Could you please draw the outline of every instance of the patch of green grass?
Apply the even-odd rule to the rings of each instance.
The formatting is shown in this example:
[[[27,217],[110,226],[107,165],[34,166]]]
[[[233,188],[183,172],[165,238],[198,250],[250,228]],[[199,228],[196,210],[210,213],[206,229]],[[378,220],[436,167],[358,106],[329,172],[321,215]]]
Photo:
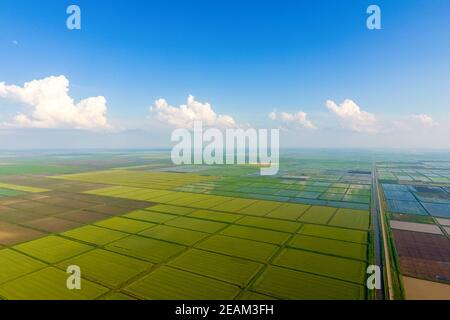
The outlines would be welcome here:
[[[12,250],[8,249],[2,249],[0,252],[0,284],[13,279],[32,272],[45,267],[47,265],[34,259],[22,254]]]
[[[105,249],[133,257],[141,259],[155,263],[159,263],[182,251],[186,247],[179,245],[140,236],[133,235],[114,242],[105,246]]]
[[[57,236],[52,235],[42,238],[14,246],[15,249],[31,256],[49,263],[56,263],[92,249],[93,247]]]
[[[258,201],[238,211],[239,213],[247,215],[258,216],[263,216],[275,209],[279,207],[280,207],[281,203],[270,201],[266,201],[258,200]]]
[[[35,174],[42,174],[63,173],[71,171],[75,169],[68,166],[49,165],[21,164],[12,164],[8,165],[4,165],[0,166],[0,176],[5,175],[14,175]]]
[[[352,242],[364,244],[367,243],[367,232],[356,230],[352,230],[334,227],[327,226],[309,225],[304,225],[299,232],[301,234],[312,236],[339,240]]]
[[[241,215],[229,213],[220,212],[216,211],[202,210],[197,210],[187,215],[190,217],[206,219],[211,220],[228,223],[231,223],[237,220],[242,217]]]
[[[166,223],[166,225],[198,231],[210,233],[216,232],[226,226],[226,224],[217,222],[194,218],[184,217],[180,217]]]
[[[153,228],[144,231],[138,234],[148,237],[167,241],[185,245],[192,245],[209,235],[208,233],[178,228],[165,225],[160,225]]]
[[[345,241],[334,240],[301,235],[295,235],[289,243],[289,246],[299,249],[314,251],[321,253],[330,254],[350,258],[362,260],[366,260],[366,246],[361,244],[354,243]]]
[[[221,231],[221,234],[233,237],[246,239],[275,244],[281,245],[289,238],[290,234],[282,232],[263,229],[244,226],[236,225],[232,225]]]
[[[195,249],[191,249],[169,263],[169,265],[192,272],[221,280],[244,287],[248,284],[262,266],[262,264],[237,258]]]
[[[316,274],[349,281],[364,284],[365,274],[365,263],[359,261],[336,257],[310,252],[294,249],[284,249],[276,259],[275,258],[274,264],[280,266]]]
[[[244,208],[247,207],[256,202],[256,200],[242,199],[236,198],[231,200],[213,207],[211,209],[228,212],[238,212]]]
[[[204,277],[187,272],[163,266],[157,269],[148,275],[126,287],[125,291],[141,297],[145,299],[166,300],[179,300],[183,299],[194,300],[227,300],[232,299],[239,293],[239,288],[235,286],[213,279]]]
[[[0,295],[11,300],[89,300],[94,299],[109,291],[109,289],[97,284],[84,279],[82,281],[81,289],[77,290],[69,290],[66,285],[68,274],[64,271],[51,267],[49,267],[33,273],[7,283],[0,286]]]
[[[289,233],[295,232],[299,228],[301,224],[296,222],[287,221],[275,219],[268,218],[258,217],[247,216],[237,221],[236,224],[262,228],[285,232],[291,232]]]
[[[133,277],[149,268],[151,264],[146,262],[108,251],[100,249],[96,249],[65,261],[57,265],[65,271],[68,266],[73,265],[79,266],[82,272],[82,276],[109,286],[115,287],[124,283]]]
[[[351,283],[297,271],[271,266],[269,266],[262,275],[253,285],[253,289],[260,293],[265,294],[283,299],[310,300],[336,300],[340,299],[345,300],[364,299],[364,287]]]
[[[265,215],[267,216],[265,217],[274,218],[292,220],[296,220],[311,206],[307,205],[286,203],[285,203]]]
[[[204,209],[209,209],[229,201],[232,199],[228,197],[227,197],[212,195],[210,195],[207,199],[196,202],[192,205],[192,207]]]
[[[310,223],[325,224],[329,221],[336,211],[338,209],[333,207],[317,206],[313,206],[307,210],[298,220],[302,222]]]
[[[276,245],[249,240],[230,237],[219,235],[215,235],[200,243],[197,247],[201,249],[207,250],[238,257],[259,261],[263,262],[268,261],[278,248]]]
[[[346,209],[339,209],[329,223],[329,225],[343,227],[347,228],[367,230],[369,227],[370,218],[369,216],[369,212],[360,210]]]
[[[95,223],[95,225],[106,228],[113,229],[119,231],[130,233],[137,233],[150,228],[157,224],[152,223],[119,217],[114,217],[112,218]]]
[[[155,223],[160,224],[158,223],[163,223],[176,218],[178,216],[153,211],[143,210],[137,210],[132,212],[131,212],[124,215],[124,217],[126,217],[132,219],[138,220]]]
[[[104,245],[124,237],[128,235],[122,232],[108,229],[90,225],[89,225],[78,228],[62,233],[62,235],[75,239],[86,242],[90,244],[99,245]]]
[[[185,207],[169,205],[162,204],[158,204],[147,208],[145,209],[148,210],[165,213],[177,215],[186,215],[194,211],[195,209]]]

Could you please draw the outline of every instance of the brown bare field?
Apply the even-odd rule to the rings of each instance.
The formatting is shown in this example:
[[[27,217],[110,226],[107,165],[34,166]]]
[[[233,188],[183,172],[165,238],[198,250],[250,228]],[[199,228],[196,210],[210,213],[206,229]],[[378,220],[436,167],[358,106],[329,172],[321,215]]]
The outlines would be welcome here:
[[[406,299],[411,300],[450,300],[450,285],[435,282],[414,278],[403,276],[403,283],[405,291],[405,295]]]
[[[55,215],[58,214],[66,212],[70,210],[64,207],[53,205],[45,205],[37,208],[33,208],[28,210],[27,211],[31,213],[35,213],[41,216]]]
[[[438,218],[437,220],[439,224],[443,225],[444,226],[450,226],[450,219]]]
[[[47,232],[54,233],[66,231],[70,229],[82,226],[82,224],[80,223],[55,217],[47,217],[45,218],[39,219],[23,223],[24,226],[27,226]]]
[[[437,280],[450,279],[450,242],[445,236],[416,232],[397,230],[393,230],[395,244],[400,262],[400,270],[405,274],[425,278]]]
[[[82,192],[99,188],[106,186],[102,184],[93,183],[73,181],[52,179],[53,178],[42,176],[37,176],[27,175],[25,176],[10,176],[2,177],[1,180],[2,182],[21,185],[26,186],[42,188],[72,192]]]
[[[58,215],[58,218],[66,219],[71,221],[78,222],[84,224],[91,223],[110,218],[110,216],[104,214],[93,212],[81,210],[77,210],[79,211],[73,211],[65,213]]]
[[[15,223],[18,223],[27,221],[35,219],[42,217],[42,215],[25,210],[21,210],[10,208],[7,210],[3,210],[5,211],[0,212],[0,221]]]
[[[0,222],[0,244],[5,245],[11,245],[27,241],[41,237],[45,235],[45,233],[41,232],[31,229],[11,224],[3,222]]]

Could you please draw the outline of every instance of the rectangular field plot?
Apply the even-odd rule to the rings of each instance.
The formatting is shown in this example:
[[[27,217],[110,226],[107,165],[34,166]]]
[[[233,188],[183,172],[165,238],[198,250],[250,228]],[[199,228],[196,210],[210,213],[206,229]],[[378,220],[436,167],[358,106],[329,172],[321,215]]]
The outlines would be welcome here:
[[[369,227],[370,218],[369,216],[369,212],[365,211],[348,209],[339,209],[329,223],[328,225],[348,228],[357,229],[367,230]]]
[[[426,278],[431,280],[440,279],[450,279],[450,270],[448,266],[450,262],[450,241],[445,236],[426,233],[400,230],[392,230],[397,253],[400,261],[400,268],[403,274],[409,275],[421,278]]]
[[[9,249],[2,249],[0,252],[0,284],[32,272],[43,268],[47,265],[25,255]]]
[[[276,219],[266,218],[247,216],[237,221],[236,224],[238,224],[252,227],[256,227],[274,230],[276,231],[287,232],[291,233],[296,231],[302,225],[296,222],[286,221]]]
[[[26,254],[49,263],[56,263],[74,256],[92,249],[93,247],[57,236],[52,235],[35,240],[18,245],[17,244],[14,248]]]
[[[237,213],[238,212],[244,208],[249,206],[257,201],[258,200],[240,199],[236,199],[238,198],[231,200],[213,207],[210,209],[228,212],[233,212]]]
[[[51,267],[49,267],[4,284],[0,286],[0,296],[13,300],[89,300],[97,298],[110,290],[97,284],[84,279],[82,282],[83,284],[80,290],[68,290],[66,284],[68,274],[64,271]]]
[[[65,272],[68,266],[73,265],[79,266],[82,272],[82,276],[97,282],[99,282],[107,286],[115,287],[124,283],[133,277],[150,268],[152,264],[139,260],[112,252],[99,249],[95,249],[76,257],[67,260],[57,265],[61,267]]]
[[[333,239],[363,244],[367,243],[367,232],[357,230],[353,230],[334,227],[327,226],[309,225],[304,225],[299,232],[300,234],[331,239]]]
[[[388,200],[387,202],[389,211],[391,212],[400,213],[412,214],[423,215],[427,215],[427,213],[423,207],[421,206],[419,202],[415,201],[406,201],[392,200]]]
[[[62,233],[62,235],[71,238],[85,242],[95,245],[104,245],[124,237],[128,235],[128,234],[118,231],[99,227],[90,225],[86,226],[75,229]]]
[[[252,286],[255,291],[282,299],[313,300],[321,299],[322,300],[349,300],[364,299],[364,287],[352,283],[292,270],[278,267],[270,266],[264,272],[256,281]]]
[[[58,215],[57,217],[60,218],[68,220],[82,224],[86,224],[91,223],[110,218],[110,216],[104,214],[93,212],[80,210],[78,211],[72,211]]]
[[[366,260],[366,251],[367,249],[365,245],[343,241],[327,239],[301,235],[295,235],[288,245],[295,248],[333,255],[361,260]]]
[[[148,238],[139,236],[131,236],[124,238],[105,246],[105,249],[133,257],[141,259],[155,263],[159,263],[184,250],[184,246]]]
[[[436,217],[449,218],[450,218],[450,204],[431,203],[427,203],[423,202],[422,204],[429,213],[431,215]]]
[[[264,262],[269,260],[274,254],[278,250],[278,246],[266,243],[249,240],[230,237],[219,235],[215,235],[198,244],[197,248],[233,256]]]
[[[171,226],[188,229],[192,230],[197,231],[212,233],[216,232],[228,225],[227,224],[218,222],[205,220],[201,219],[184,217],[180,217],[173,220],[168,221],[166,224]]]
[[[282,204],[277,202],[269,201],[258,201],[255,203],[251,204],[251,205],[240,210],[238,212],[242,214],[256,216],[263,216],[267,214],[273,210],[278,208]]]
[[[316,206],[311,206],[299,219],[299,221],[309,223],[326,224],[331,218],[334,214],[336,212],[337,208],[330,207]]]
[[[284,249],[280,255],[275,259],[274,264],[280,266],[316,274],[353,282],[363,284],[365,276],[365,263],[359,261],[336,257],[310,252],[294,249]]]
[[[241,238],[251,240],[270,243],[280,245],[284,243],[290,236],[291,234],[277,231],[256,228],[236,225],[232,225],[221,231],[221,234],[237,238]]]
[[[438,226],[430,224],[417,223],[391,220],[390,223],[390,227],[393,229],[404,230],[420,232],[435,234],[443,234],[441,230]]]
[[[370,196],[351,195],[344,195],[342,199],[342,201],[364,204],[370,204]]]
[[[341,201],[343,199],[344,195],[342,194],[327,193],[324,193],[318,198],[322,200]]]
[[[271,211],[265,216],[269,218],[274,218],[292,220],[294,221],[298,219],[310,206],[306,205],[298,204],[285,203]]]
[[[168,300],[178,300],[182,299],[197,300],[222,300],[233,299],[239,292],[239,287],[220,281],[204,277],[191,273],[163,266],[150,273],[150,274],[126,287],[125,291],[141,297],[145,299]]]
[[[45,235],[45,233],[28,228],[23,227],[13,224],[0,222],[0,245],[4,245],[8,246],[27,241],[41,237]]]
[[[169,265],[202,275],[214,278],[237,285],[244,288],[256,274],[262,266],[262,264],[238,258],[195,249],[191,249],[169,263]]]
[[[139,233],[140,235],[148,237],[167,241],[185,245],[192,245],[196,243],[210,234],[207,233],[185,229],[178,228],[165,225],[160,225],[153,228],[144,231]]]
[[[232,198],[228,197],[219,196],[213,195],[208,195],[206,199],[196,202],[190,206],[197,208],[204,209],[209,209],[232,200]]]
[[[231,223],[241,218],[243,216],[241,215],[235,214],[222,212],[206,210],[196,210],[188,215],[189,217],[200,218],[204,219],[211,220],[228,223]]]
[[[169,205],[160,204],[147,208],[146,209],[148,210],[165,213],[177,215],[186,215],[194,211],[195,209],[184,207]]]
[[[115,230],[130,233],[137,233],[152,227],[157,224],[147,222],[130,219],[119,217],[112,218],[95,223],[95,225],[101,227]]]
[[[23,223],[22,224],[26,226],[29,226],[35,229],[41,230],[47,232],[56,233],[61,232],[81,226],[81,224],[76,222],[70,221],[65,219],[61,219],[56,217],[46,217],[42,218]]]
[[[399,191],[395,191],[385,190],[384,192],[386,199],[392,200],[409,201],[416,201],[416,199],[415,198],[411,192]]]
[[[152,211],[144,210],[139,210],[128,213],[123,216],[127,218],[134,219],[149,222],[158,224],[167,222],[176,218],[178,216],[169,214]]]

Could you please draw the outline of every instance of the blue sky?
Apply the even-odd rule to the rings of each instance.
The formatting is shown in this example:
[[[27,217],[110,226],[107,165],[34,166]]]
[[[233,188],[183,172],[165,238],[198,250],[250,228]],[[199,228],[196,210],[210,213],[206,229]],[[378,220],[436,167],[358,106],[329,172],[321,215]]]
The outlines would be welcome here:
[[[449,131],[450,85],[450,5],[449,0],[383,1],[342,0],[296,1],[113,1],[90,0],[56,1],[2,0],[0,7],[0,81],[8,85],[22,86],[25,82],[63,75],[70,81],[69,94],[76,102],[89,97],[102,96],[106,99],[108,121],[118,130],[107,133],[87,133],[79,128],[28,128],[7,126],[0,136],[24,137],[23,147],[37,146],[32,137],[37,129],[50,147],[62,145],[60,130],[67,129],[63,136],[88,140],[86,146],[124,147],[113,141],[128,141],[117,137],[131,134],[142,135],[133,147],[163,146],[171,129],[155,123],[158,113],[152,114],[148,110],[158,98],[162,98],[175,107],[185,102],[190,93],[201,103],[209,102],[216,113],[231,116],[236,123],[262,127],[282,127],[285,146],[405,147],[404,139],[419,127],[424,131],[410,147],[450,147],[448,140],[441,137]],[[353,101],[360,109],[376,118],[376,130],[355,130],[354,121],[365,121],[366,117],[346,118],[326,107],[326,101],[331,100],[341,109],[345,98]],[[33,109],[14,99],[0,97],[0,121],[7,123],[18,113],[31,113]],[[66,9],[72,3],[81,7],[82,30],[69,31],[66,27]],[[367,30],[366,25],[366,8],[373,3],[381,7],[382,30]],[[317,130],[306,130],[301,117],[282,117],[283,112],[292,116],[302,111]],[[385,144],[379,142],[389,135],[395,135],[399,138]],[[276,120],[269,119],[268,114],[276,110]],[[0,148],[9,147],[8,142],[0,141]],[[148,141],[157,136],[160,145]],[[298,142],[301,133],[307,142]]]

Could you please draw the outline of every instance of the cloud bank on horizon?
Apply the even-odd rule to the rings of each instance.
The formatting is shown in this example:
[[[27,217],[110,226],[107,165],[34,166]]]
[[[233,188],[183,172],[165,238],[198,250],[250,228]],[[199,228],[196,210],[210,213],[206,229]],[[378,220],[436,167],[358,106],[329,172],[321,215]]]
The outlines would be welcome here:
[[[2,126],[9,127],[38,128],[65,128],[91,130],[95,131],[108,129],[112,128],[106,117],[107,109],[106,98],[103,96],[90,97],[82,100],[77,103],[69,95],[69,80],[63,75],[58,76],[50,76],[42,79],[26,82],[23,86],[7,85],[3,82],[0,82],[0,98],[26,105],[30,109],[25,112],[19,112],[11,119],[6,121]]]
[[[103,96],[89,97],[76,102],[69,94],[69,79],[64,75],[48,77],[27,82],[23,86],[11,85],[0,82],[0,99],[18,104],[20,112],[0,124],[0,129],[17,129],[24,128],[47,129],[75,129],[95,132],[102,131],[111,131],[113,127],[107,117],[107,99]],[[387,120],[381,115],[372,113],[361,108],[357,103],[350,99],[346,99],[339,104],[332,100],[326,100],[325,106],[329,116],[326,123],[316,122],[317,114],[310,115],[302,111],[293,112],[281,111],[272,111],[267,116],[272,122],[267,124],[269,128],[274,122],[282,125],[284,130],[294,132],[298,129],[304,129],[314,135],[316,131],[333,135],[333,128],[329,126],[334,122],[339,125],[340,130],[356,135],[366,135],[373,136],[379,134],[396,132],[401,133],[425,131],[430,132],[441,126],[432,117],[426,114],[412,114]],[[192,128],[195,121],[202,121],[205,126],[215,127],[220,129],[242,127],[233,116],[216,112],[210,103],[197,101],[193,95],[189,95],[185,104],[174,106],[168,103],[166,99],[159,98],[148,110],[152,118],[167,128]],[[132,130],[137,128],[128,127]]]

